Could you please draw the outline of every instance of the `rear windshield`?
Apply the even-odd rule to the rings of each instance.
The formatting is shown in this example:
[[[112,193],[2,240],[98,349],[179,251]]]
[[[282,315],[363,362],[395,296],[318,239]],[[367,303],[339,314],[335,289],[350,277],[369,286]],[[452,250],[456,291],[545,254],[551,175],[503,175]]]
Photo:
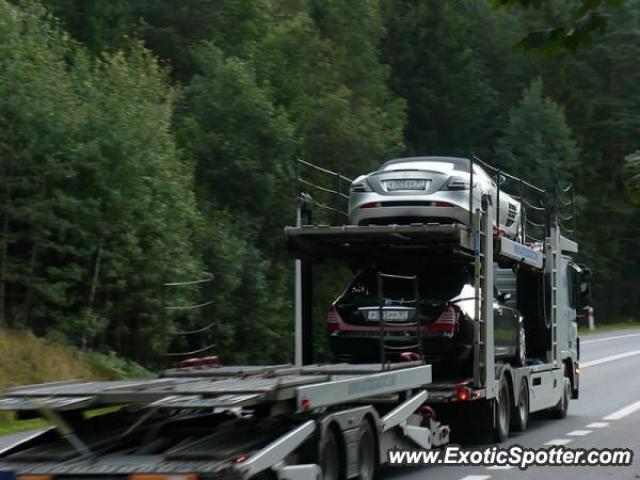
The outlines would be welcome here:
[[[416,274],[418,277],[419,293],[421,300],[448,301],[459,295],[464,285],[471,283],[471,276],[467,270],[462,268],[441,268],[414,273],[408,273],[404,271],[396,271],[392,268],[373,268],[362,271],[352,283],[346,292],[346,296],[352,299],[374,299],[378,297],[377,284],[377,272],[381,271],[383,273],[408,276]],[[384,278],[383,285],[383,294],[385,298],[398,301],[414,299],[414,281],[390,278]]]
[[[434,170],[444,172],[450,172],[456,169],[453,163],[444,162],[422,161],[416,161],[414,162],[396,163],[389,165],[383,169],[386,171],[409,170]]]
[[[409,157],[407,158],[394,159],[384,163],[379,170],[386,171],[414,169],[423,170],[434,170],[446,172],[455,170],[468,173],[470,170],[470,161],[464,158],[448,157]]]

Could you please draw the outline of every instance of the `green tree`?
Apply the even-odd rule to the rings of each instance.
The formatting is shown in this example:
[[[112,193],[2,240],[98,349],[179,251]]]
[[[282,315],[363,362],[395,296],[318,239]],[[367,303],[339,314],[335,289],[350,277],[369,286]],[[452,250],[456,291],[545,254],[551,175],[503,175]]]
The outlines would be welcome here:
[[[568,2],[567,12],[560,19],[555,19],[543,28],[531,31],[520,41],[520,45],[528,49],[541,49],[548,54],[556,54],[565,49],[575,52],[578,47],[591,40],[595,32],[602,32],[607,28],[610,18],[609,12],[612,8],[619,7],[624,2],[621,0],[582,0],[578,2]],[[538,9],[549,8],[549,3],[542,0],[493,0],[494,6],[511,8],[515,6]]]
[[[544,95],[542,80],[536,78],[524,92],[521,101],[510,111],[508,123],[499,142],[500,156],[500,166],[520,177],[524,178],[550,192],[554,192],[556,181],[564,185],[572,180],[578,156],[578,151],[570,129],[566,122],[563,110],[558,104]]]
[[[282,268],[275,261],[282,227],[292,216],[293,159],[297,144],[292,125],[284,110],[274,105],[270,90],[258,85],[252,63],[234,57],[226,58],[216,46],[208,42],[197,49],[196,56],[200,70],[186,90],[181,110],[179,137],[183,148],[196,162],[198,175],[198,200],[207,228],[200,243],[208,269],[216,275],[215,314],[218,325],[217,338],[210,339],[219,345],[225,361],[266,362],[274,359],[285,360],[290,346],[290,336],[282,326],[283,318],[290,322],[284,311],[287,295],[284,289]],[[254,336],[261,338],[260,342],[248,342]],[[272,338],[269,348],[265,347],[267,338]]]
[[[384,58],[392,67],[392,87],[395,93],[407,100],[408,125],[406,131],[407,146],[411,153],[447,153],[468,154],[469,150],[491,145],[495,126],[493,119],[496,115],[496,93],[489,82],[483,61],[469,39],[474,37],[473,2],[462,1],[448,2],[424,2],[413,0],[396,0],[384,3],[384,15],[388,32],[383,46]]]
[[[595,270],[597,280],[594,290],[594,298],[599,310],[607,312],[606,319],[623,318],[637,307],[634,300],[619,293],[633,288],[639,280],[637,266],[640,259],[637,255],[637,224],[639,208],[630,201],[633,194],[632,184],[628,182],[630,174],[625,158],[640,147],[637,136],[640,116],[640,70],[635,60],[639,54],[640,24],[639,1],[629,0],[612,11],[608,27],[591,45],[585,44],[573,56],[564,54],[546,62],[543,73],[547,79],[546,86],[555,98],[563,99],[568,117],[581,149],[580,165],[576,170],[578,192],[587,199],[578,218],[578,233],[583,259]]]
[[[140,46],[134,45],[125,53],[117,53],[95,60],[77,61],[74,73],[80,86],[79,93],[85,106],[83,128],[84,137],[77,153],[78,162],[82,162],[82,176],[78,175],[74,191],[82,200],[82,204],[92,206],[87,213],[90,229],[86,228],[92,241],[91,290],[99,290],[86,307],[107,319],[107,340],[120,351],[142,358],[164,349],[162,331],[158,327],[161,320],[160,287],[163,281],[189,279],[198,274],[198,257],[194,250],[193,237],[198,219],[193,191],[193,167],[178,156],[171,130],[174,94],[156,60]],[[103,132],[97,139],[94,134],[97,130]]]
[[[73,201],[65,191],[54,187],[64,182],[73,173],[66,160],[71,150],[69,142],[77,133],[79,125],[72,113],[80,106],[73,93],[73,84],[67,73],[63,57],[71,47],[69,40],[61,33],[51,28],[43,18],[46,12],[33,4],[23,12],[4,2],[0,2],[0,84],[2,100],[0,104],[0,160],[2,164],[2,193],[0,251],[0,322],[21,325],[28,324],[32,311],[38,309],[35,297],[39,295],[57,305],[66,305],[65,284],[49,284],[40,266],[47,250],[58,246],[50,237],[69,227],[71,220],[59,214]]]
[[[64,29],[94,53],[98,54],[104,51],[114,51],[126,45],[127,39],[138,27],[138,20],[133,10],[134,3],[127,0],[111,0],[106,2],[101,0],[48,0],[42,3],[61,21]]]
[[[403,147],[404,101],[393,95],[389,89],[390,69],[380,60],[379,47],[385,32],[378,1],[366,0],[352,2],[341,0],[326,2],[293,2],[272,10],[272,21],[266,34],[257,45],[254,59],[259,80],[272,87],[276,104],[284,106],[296,128],[296,132],[301,142],[299,152],[306,160],[349,175],[358,175],[401,151]]]
[[[160,296],[160,286],[165,276],[192,275],[200,269],[192,241],[197,222],[192,186],[192,167],[179,158],[170,129],[174,94],[164,72],[145,49],[133,43],[127,52],[94,58],[57,28],[43,9],[34,3],[18,8],[1,1],[0,80],[3,101],[0,105],[2,181],[0,264],[0,300],[4,320],[16,326],[27,326],[39,333],[59,332],[78,345],[113,348],[142,360],[153,360],[163,349]]]

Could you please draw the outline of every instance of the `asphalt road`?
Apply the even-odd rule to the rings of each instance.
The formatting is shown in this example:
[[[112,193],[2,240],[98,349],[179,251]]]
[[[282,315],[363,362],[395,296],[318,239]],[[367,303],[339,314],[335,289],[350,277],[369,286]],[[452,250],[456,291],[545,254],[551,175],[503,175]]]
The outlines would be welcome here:
[[[514,468],[497,470],[489,467],[428,466],[424,467],[386,467],[380,477],[386,480],[505,480],[515,478],[538,480],[556,480],[580,478],[580,480],[623,479],[640,479],[640,402],[640,366],[640,329],[636,329],[581,337],[581,390],[579,399],[571,401],[567,418],[562,420],[532,418],[526,432],[513,434],[502,446],[516,444],[528,447],[542,447],[559,440],[569,448],[599,448],[626,447],[634,450],[633,465],[626,467],[552,467],[546,466],[532,467],[524,471]],[[626,415],[616,420],[604,419],[612,414],[632,404]]]
[[[527,431],[512,436],[503,446],[517,444],[528,447],[542,447],[549,442],[563,441],[568,448],[583,448],[626,447],[634,450],[634,461],[631,467],[532,467],[525,471],[515,468],[500,470],[483,467],[430,466],[426,467],[385,467],[379,477],[385,480],[416,480],[420,479],[455,480],[505,480],[513,478],[524,478],[534,480],[557,480],[578,478],[582,480],[621,479],[640,479],[640,331],[640,330],[636,329],[582,337],[582,371],[580,399],[571,401],[568,418],[561,420],[532,418]],[[0,451],[15,440],[30,433],[26,432],[0,438]],[[604,418],[634,404],[624,416],[613,420]]]

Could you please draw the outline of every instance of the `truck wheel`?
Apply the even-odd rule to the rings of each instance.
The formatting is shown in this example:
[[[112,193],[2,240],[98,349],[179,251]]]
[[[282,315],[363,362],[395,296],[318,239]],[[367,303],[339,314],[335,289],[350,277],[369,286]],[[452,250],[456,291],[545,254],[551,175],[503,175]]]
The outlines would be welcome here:
[[[331,428],[327,429],[327,430],[321,445],[320,456],[320,466],[322,470],[322,480],[339,480],[340,476],[340,464],[339,443],[335,431]]]
[[[277,480],[277,475],[274,473],[270,471],[265,471],[251,477],[250,480]]]
[[[512,431],[523,431],[527,428],[529,417],[529,393],[527,383],[524,379],[521,382],[518,402],[515,409],[512,412],[511,419]]]
[[[376,459],[376,453],[375,449],[376,445],[374,432],[369,421],[364,420],[359,430],[359,445],[358,449],[359,463],[359,480],[371,480],[374,478],[377,464]]]
[[[563,386],[563,392],[561,397],[557,405],[550,410],[550,414],[551,418],[557,419],[561,419],[566,418],[568,410],[571,393],[571,384],[569,378],[565,376]]]
[[[508,382],[505,376],[502,376],[500,383],[498,395],[494,402],[495,402],[496,423],[494,431],[495,442],[502,442],[507,439],[510,428],[510,415],[511,405],[510,392]]]
[[[525,331],[523,326],[521,325],[518,332],[518,345],[516,354],[515,359],[515,367],[522,367],[526,366],[526,336]]]

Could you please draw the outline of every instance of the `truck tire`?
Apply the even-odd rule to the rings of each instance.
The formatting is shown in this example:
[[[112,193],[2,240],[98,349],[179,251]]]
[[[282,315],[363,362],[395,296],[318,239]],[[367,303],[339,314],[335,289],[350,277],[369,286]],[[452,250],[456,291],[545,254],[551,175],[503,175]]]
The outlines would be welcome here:
[[[562,395],[557,405],[550,409],[550,417],[556,419],[562,419],[566,418],[568,411],[571,394],[571,384],[569,378],[565,376],[563,379],[563,390]]]
[[[502,442],[508,438],[510,428],[511,406],[511,399],[509,386],[507,378],[503,375],[501,378],[498,393],[498,397],[494,400],[495,412],[494,442]]]
[[[511,429],[514,431],[523,431],[527,429],[530,414],[529,407],[530,403],[528,386],[526,380],[521,380],[520,390],[516,406],[511,413]]]
[[[369,421],[365,420],[360,427],[358,436],[359,436],[358,456],[359,464],[358,468],[359,474],[358,478],[361,480],[373,480],[375,476],[377,464],[375,433]]]
[[[322,480],[340,480],[340,445],[336,434],[334,428],[328,428],[325,434],[320,447],[320,465],[322,472]]]
[[[270,471],[265,471],[251,477],[250,480],[277,480],[277,476],[274,472]]]
[[[518,333],[518,345],[515,357],[514,358],[514,367],[522,367],[526,366],[526,334],[524,328],[521,324]]]
[[[580,375],[574,372],[574,382],[572,385],[572,392],[571,399],[579,399],[580,385]]]

